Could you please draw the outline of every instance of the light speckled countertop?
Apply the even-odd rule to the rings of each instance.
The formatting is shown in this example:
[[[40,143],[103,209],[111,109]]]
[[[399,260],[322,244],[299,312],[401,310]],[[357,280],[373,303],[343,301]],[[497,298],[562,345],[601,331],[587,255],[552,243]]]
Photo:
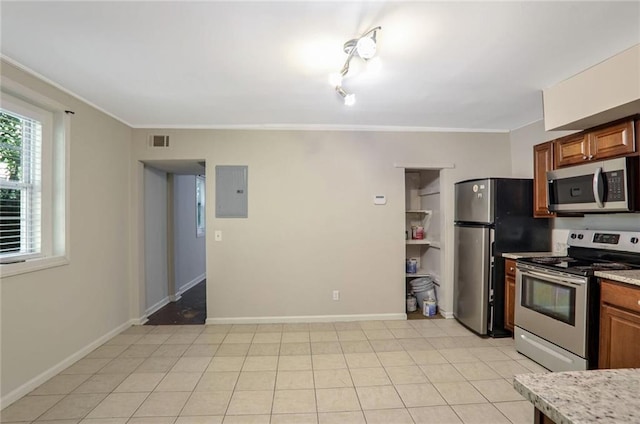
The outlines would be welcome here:
[[[594,273],[596,277],[604,278],[615,281],[622,282],[638,286],[640,286],[640,268],[635,270],[617,271],[597,271]]]
[[[601,370],[562,372],[542,374],[528,374],[516,375],[514,381],[514,387],[517,391],[557,424],[577,424],[640,423],[640,369],[617,369],[615,370]]]
[[[505,258],[512,259],[516,259],[528,257],[536,257],[555,256],[559,256],[559,254],[552,252],[508,252],[504,253],[501,254]]]

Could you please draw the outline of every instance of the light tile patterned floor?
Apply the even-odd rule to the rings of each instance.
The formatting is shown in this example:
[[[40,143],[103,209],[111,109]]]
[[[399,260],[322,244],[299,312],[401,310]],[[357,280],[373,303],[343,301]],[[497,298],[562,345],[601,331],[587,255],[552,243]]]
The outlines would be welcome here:
[[[533,421],[533,407],[512,388],[513,374],[547,371],[515,351],[512,339],[486,339],[475,336],[455,320],[432,320],[343,322],[336,323],[186,326],[136,326],[128,329],[2,411],[1,423],[98,424],[160,424],[267,423],[276,424],[439,423],[491,424],[498,423],[528,424]]]

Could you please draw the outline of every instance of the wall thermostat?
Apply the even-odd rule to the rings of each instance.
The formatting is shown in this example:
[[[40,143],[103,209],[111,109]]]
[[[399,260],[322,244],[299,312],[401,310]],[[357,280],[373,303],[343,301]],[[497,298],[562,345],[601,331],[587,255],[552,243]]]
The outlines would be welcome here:
[[[386,196],[384,195],[375,195],[374,198],[374,204],[377,205],[385,205],[386,203]]]

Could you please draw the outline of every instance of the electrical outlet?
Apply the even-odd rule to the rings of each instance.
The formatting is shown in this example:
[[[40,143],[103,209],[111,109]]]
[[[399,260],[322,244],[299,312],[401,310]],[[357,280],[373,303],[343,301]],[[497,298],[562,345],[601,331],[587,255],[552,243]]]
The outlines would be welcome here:
[[[338,290],[334,290],[333,293],[333,300],[335,301],[339,301],[340,299],[340,291]]]
[[[214,240],[217,241],[222,241],[222,234],[221,230],[215,230],[214,235]]]

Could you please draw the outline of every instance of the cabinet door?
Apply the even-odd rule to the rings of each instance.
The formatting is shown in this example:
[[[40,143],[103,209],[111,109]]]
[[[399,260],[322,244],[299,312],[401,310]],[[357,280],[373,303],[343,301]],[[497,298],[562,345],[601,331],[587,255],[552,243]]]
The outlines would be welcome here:
[[[601,308],[600,327],[599,368],[635,368],[640,367],[640,334],[640,314],[624,310],[612,305],[603,304]]]
[[[579,164],[583,163],[589,159],[589,146],[587,134],[581,133],[561,138],[555,141],[554,158],[554,168],[558,168],[571,165]]]
[[[633,128],[633,121],[629,121],[605,128],[589,133],[590,152],[589,159],[602,159],[620,156],[624,156],[635,152],[635,140]]]
[[[548,211],[548,188],[546,172],[553,169],[553,146],[552,141],[534,146],[534,212],[533,210],[534,217],[550,217],[554,215]]]
[[[505,278],[505,328],[513,332],[514,330],[514,314],[515,298],[516,282],[514,277],[507,275]]]

